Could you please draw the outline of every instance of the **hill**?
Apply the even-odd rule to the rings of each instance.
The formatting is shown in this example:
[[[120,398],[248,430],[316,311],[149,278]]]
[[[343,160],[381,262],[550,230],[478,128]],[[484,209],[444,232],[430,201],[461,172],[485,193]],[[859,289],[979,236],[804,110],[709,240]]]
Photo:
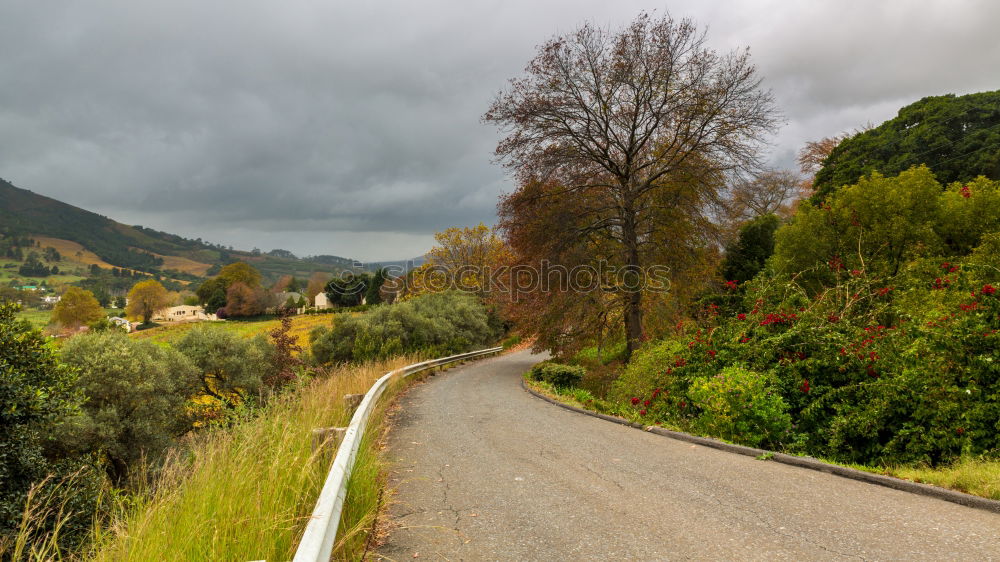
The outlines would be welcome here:
[[[125,225],[106,217],[27,190],[0,179],[0,235],[6,239],[27,236],[39,242],[41,246],[51,246],[67,257],[84,264],[131,269],[153,273],[160,272],[175,278],[199,278],[212,274],[224,265],[236,261],[245,261],[254,265],[267,279],[272,281],[285,274],[306,277],[315,271],[338,272],[352,267],[354,260],[326,255],[316,259],[302,259],[285,250],[277,250],[267,253],[241,251],[140,226]]]
[[[925,164],[932,170],[942,184],[970,180],[980,175],[1000,180],[1000,90],[959,96],[951,95],[927,97],[902,108],[896,117],[874,128],[845,139],[832,151],[815,177],[816,200],[820,200],[840,186],[856,183],[859,178],[877,171],[887,176],[893,176],[916,165]]]

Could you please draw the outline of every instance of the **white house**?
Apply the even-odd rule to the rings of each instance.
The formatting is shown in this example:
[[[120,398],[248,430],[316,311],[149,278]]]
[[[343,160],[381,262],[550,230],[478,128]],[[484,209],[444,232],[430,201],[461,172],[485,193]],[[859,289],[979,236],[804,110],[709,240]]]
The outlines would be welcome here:
[[[125,318],[117,317],[109,317],[108,320],[113,324],[120,327],[126,331],[129,332],[133,331],[134,325]]]
[[[314,307],[318,309],[328,309],[333,307],[329,304],[329,300],[325,292],[319,292],[314,299]]]
[[[153,321],[162,322],[166,322],[216,320],[217,318],[215,314],[206,314],[203,308],[199,306],[184,305],[172,307],[158,311],[152,318]]]

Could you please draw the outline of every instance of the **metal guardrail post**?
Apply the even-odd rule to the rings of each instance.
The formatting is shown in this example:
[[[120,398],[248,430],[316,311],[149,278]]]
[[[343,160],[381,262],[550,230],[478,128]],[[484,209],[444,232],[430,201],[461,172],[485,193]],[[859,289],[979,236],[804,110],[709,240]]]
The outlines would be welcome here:
[[[294,562],[328,562],[333,551],[347,489],[347,485],[368,420],[380,397],[393,379],[407,377],[430,368],[500,352],[503,347],[496,347],[413,364],[387,373],[377,380],[360,401],[346,430],[337,453],[294,557]]]

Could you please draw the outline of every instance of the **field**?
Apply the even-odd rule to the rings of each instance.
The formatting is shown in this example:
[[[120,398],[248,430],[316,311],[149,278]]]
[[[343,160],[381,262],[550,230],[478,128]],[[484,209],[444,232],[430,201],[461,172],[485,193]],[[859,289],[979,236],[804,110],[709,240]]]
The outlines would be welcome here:
[[[171,324],[165,324],[158,327],[133,333],[132,338],[145,339],[161,344],[171,344],[183,338],[185,334],[196,326],[207,324],[216,327],[230,331],[247,338],[266,333],[276,328],[281,324],[279,319],[271,317],[266,319],[251,321],[235,321],[231,320],[216,322],[191,322]],[[311,330],[319,326],[330,326],[332,318],[332,314],[301,315],[292,317],[292,328],[290,334],[294,337],[298,337],[298,343],[304,347],[308,347],[308,335]]]
[[[30,308],[28,309],[23,309],[17,314],[18,318],[23,318],[29,321],[33,327],[40,329],[46,328],[49,324],[52,313],[52,309],[42,309]],[[119,309],[111,309],[109,308],[104,311],[109,316],[119,315],[123,312]]]
[[[162,267],[164,269],[171,269],[199,276],[205,276],[207,272],[212,266],[211,264],[201,263],[182,256],[174,256],[158,254],[153,253],[164,260]]]
[[[18,318],[22,318],[27,320],[36,328],[45,328],[49,323],[50,318],[52,314],[51,310],[33,309],[23,309],[17,314]]]

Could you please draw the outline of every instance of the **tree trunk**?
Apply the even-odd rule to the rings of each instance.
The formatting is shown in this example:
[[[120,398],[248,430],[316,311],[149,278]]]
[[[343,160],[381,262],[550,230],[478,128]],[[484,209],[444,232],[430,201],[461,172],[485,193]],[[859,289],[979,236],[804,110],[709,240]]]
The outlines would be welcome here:
[[[641,344],[643,335],[642,322],[642,294],[641,287],[628,287],[632,275],[641,275],[641,262],[638,248],[639,244],[635,222],[637,213],[627,204],[624,210],[622,236],[626,251],[625,267],[626,271],[624,278],[625,282],[624,309],[624,324],[626,340],[625,363],[630,361],[633,353]]]
[[[635,291],[626,295],[624,319],[626,338],[625,363],[629,362],[634,351],[638,348],[642,341],[642,297],[641,291]]]

